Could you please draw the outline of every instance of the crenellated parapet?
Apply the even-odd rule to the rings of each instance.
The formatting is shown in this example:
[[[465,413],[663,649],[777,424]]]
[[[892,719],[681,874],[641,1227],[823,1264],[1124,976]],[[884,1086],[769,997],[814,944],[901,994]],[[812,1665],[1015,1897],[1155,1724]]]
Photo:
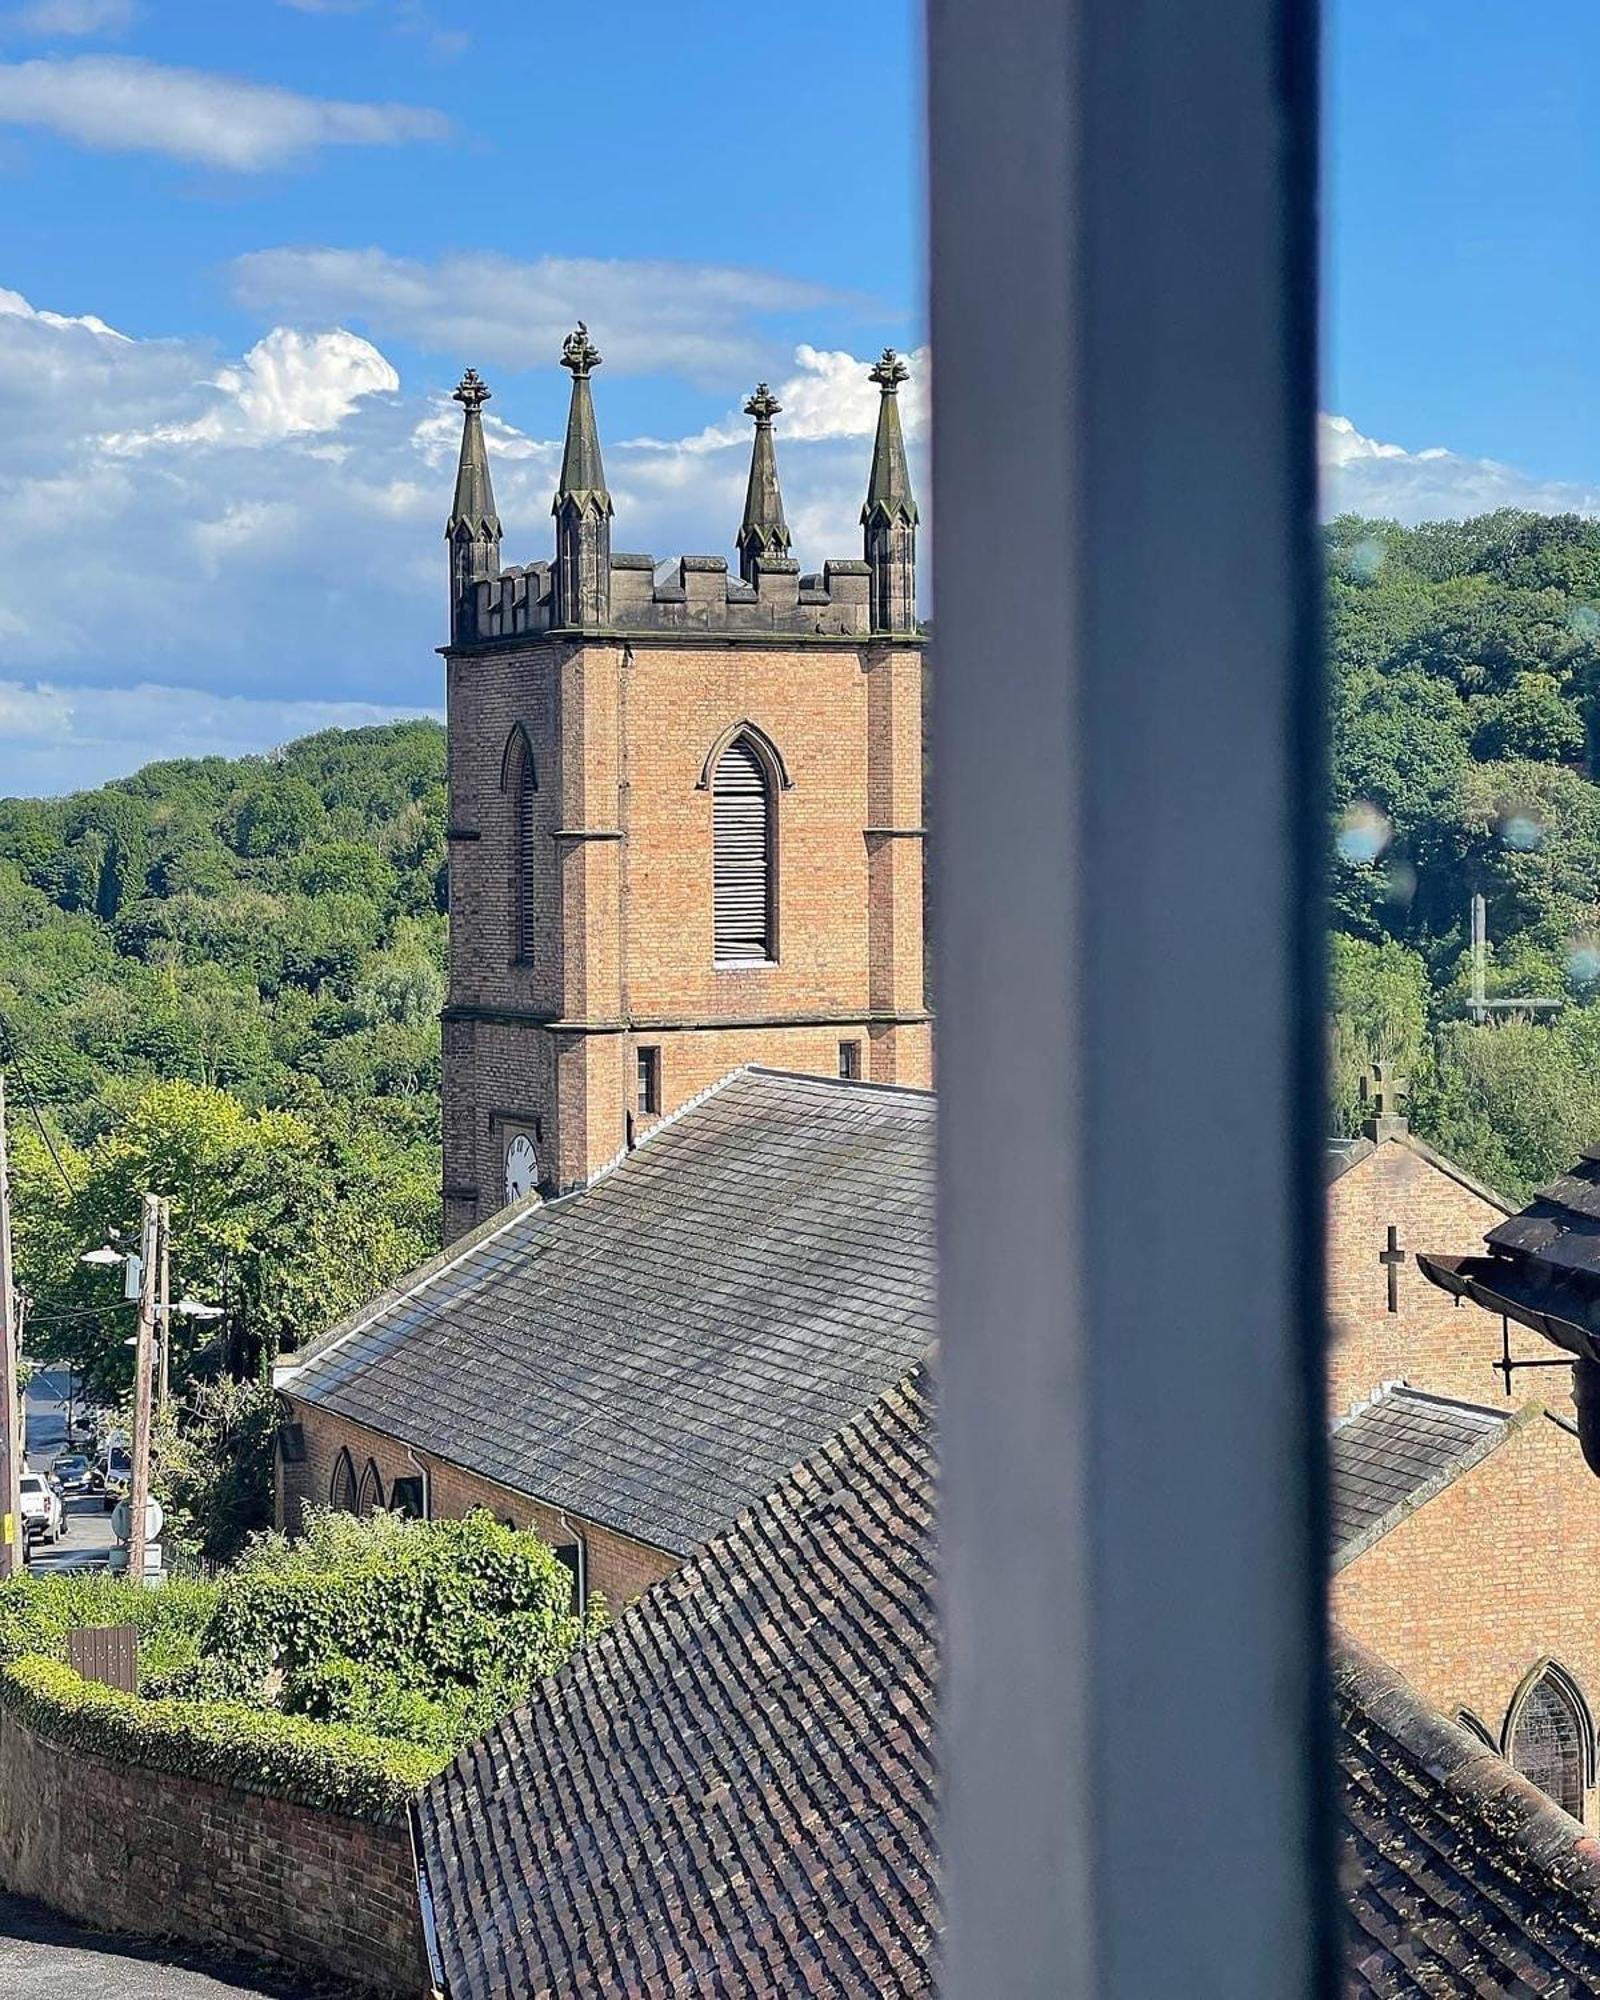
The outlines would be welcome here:
[[[578,629],[599,633],[771,635],[866,638],[872,636],[870,564],[857,560],[829,561],[820,573],[800,574],[798,562],[784,558],[762,562],[749,582],[730,573],[726,557],[683,557],[663,566],[645,554],[613,554],[610,561],[610,618]],[[462,645],[485,644],[575,629],[557,620],[553,564],[545,562],[503,569],[497,577],[476,582],[463,604],[455,643]]]
[[[908,374],[902,360],[888,349],[870,376],[882,393],[863,520],[863,560],[829,560],[820,572],[803,573],[793,556],[779,487],[773,422],[781,407],[763,382],[745,406],[756,424],[745,509],[736,538],[738,574],[723,556],[684,556],[670,562],[611,550],[612,499],[605,481],[589,378],[602,359],[582,323],[565,343],[561,360],[573,379],[561,472],[553,504],[557,535],[554,560],[507,568],[499,565],[499,536],[478,409],[489,392],[469,370],[461,475],[452,520],[452,644],[474,647],[554,633],[590,633],[867,638],[917,635],[915,552],[917,523],[897,405],[897,390]]]

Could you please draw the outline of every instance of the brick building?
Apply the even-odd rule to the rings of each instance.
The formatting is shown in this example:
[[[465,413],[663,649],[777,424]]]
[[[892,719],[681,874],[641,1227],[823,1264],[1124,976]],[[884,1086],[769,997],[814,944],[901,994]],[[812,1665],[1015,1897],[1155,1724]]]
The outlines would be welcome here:
[[[1337,1421],[1394,1383],[1485,1403],[1505,1394],[1495,1369],[1502,1356],[1502,1319],[1470,1303],[1457,1303],[1428,1281],[1417,1255],[1445,1250],[1471,1251],[1512,1212],[1505,1200],[1419,1138],[1396,1111],[1386,1110],[1368,1120],[1357,1138],[1331,1142],[1328,1155],[1326,1280],[1328,1315],[1327,1377],[1330,1415]],[[1550,1349],[1529,1330],[1513,1327],[1509,1336],[1513,1359],[1546,1360]],[[1551,1377],[1519,1376],[1517,1394],[1538,1393],[1556,1399]]]
[[[1600,1570],[1600,1486],[1583,1461],[1572,1420],[1532,1403],[1486,1407],[1401,1389],[1389,1391],[1334,1431],[1331,1443],[1334,1528],[1332,1609],[1341,1626],[1400,1672],[1429,1702],[1498,1750],[1592,1830],[1597,1824],[1594,1703],[1600,1700],[1600,1621],[1593,1583]]]
[[[554,560],[505,567],[480,410],[489,392],[471,370],[456,393],[466,413],[450,524],[451,630],[447,658],[451,968],[443,1047],[445,1223],[449,1241],[531,1188],[552,1194],[583,1184],[661,1117],[743,1063],[924,1087],[931,1081],[930,1020],[924,1004],[921,664],[915,561],[917,519],[897,405],[905,365],[890,351],[873,371],[881,405],[863,512],[863,556],[801,575],[783,511],[772,423],[780,408],[763,383],[746,406],[756,428],[735,576],[722,556],[685,557],[670,566],[612,549],[612,519],[590,379],[601,358],[581,325],[564,346],[572,399],[556,496]]]
[[[294,1527],[305,1502],[362,1510],[383,1505],[443,1517],[486,1505],[497,1517],[537,1529],[614,1606],[636,1597],[753,1501],[795,1462],[923,1358],[935,1339],[934,1102],[926,1091],[743,1069],[658,1123],[583,1189],[547,1203],[534,1194],[494,1217],[278,1367],[294,1448],[279,1467],[280,1520]]]

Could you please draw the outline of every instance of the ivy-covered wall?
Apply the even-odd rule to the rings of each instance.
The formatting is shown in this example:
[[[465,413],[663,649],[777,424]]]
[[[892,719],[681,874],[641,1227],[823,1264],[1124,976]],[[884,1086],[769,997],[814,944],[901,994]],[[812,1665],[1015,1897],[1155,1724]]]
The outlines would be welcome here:
[[[8,1706],[0,1707],[0,1885],[99,1926],[265,1955],[397,2000],[416,2000],[428,1991],[410,1831],[404,1814],[364,1818],[303,1805],[289,1798],[222,1786],[179,1772],[113,1761],[41,1736]]]

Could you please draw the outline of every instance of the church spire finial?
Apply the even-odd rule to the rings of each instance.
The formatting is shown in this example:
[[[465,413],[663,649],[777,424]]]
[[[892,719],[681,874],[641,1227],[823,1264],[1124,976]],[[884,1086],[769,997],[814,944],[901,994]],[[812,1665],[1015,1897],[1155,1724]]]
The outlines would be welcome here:
[[[468,368],[453,395],[464,409],[463,429],[453,503],[445,533],[450,546],[452,637],[460,635],[467,596],[472,586],[499,574],[502,527],[496,509],[481,419],[481,407],[490,397],[490,390],[474,369]]]
[[[556,517],[555,615],[557,624],[563,627],[605,625],[610,616],[610,519],[614,507],[606,484],[589,378],[602,359],[581,320],[563,344],[560,364],[572,374],[572,390],[560,477],[552,511]]]
[[[915,542],[918,511],[912,491],[898,404],[898,387],[910,374],[903,359],[891,348],[886,348],[868,378],[880,387],[880,405],[867,496],[860,516],[864,530],[864,553],[871,570],[871,625],[876,632],[911,632],[916,630]]]
[[[758,564],[763,557],[788,557],[792,540],[785,519],[777,471],[772,422],[782,407],[763,381],[744,406],[745,412],[756,421],[744,512],[736,542],[739,553],[741,578],[753,582]]]

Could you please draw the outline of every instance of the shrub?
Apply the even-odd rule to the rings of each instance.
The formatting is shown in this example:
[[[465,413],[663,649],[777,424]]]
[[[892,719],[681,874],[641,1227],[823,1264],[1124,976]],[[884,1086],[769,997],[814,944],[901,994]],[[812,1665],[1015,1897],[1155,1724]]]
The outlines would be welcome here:
[[[504,1527],[481,1511],[461,1521],[420,1522],[382,1513],[367,1519],[314,1510],[303,1538],[292,1543],[274,1535],[255,1542],[227,1581],[199,1643],[208,1663],[218,1661],[222,1685],[244,1696],[281,1670],[286,1689],[312,1686],[305,1673],[334,1661],[360,1660],[434,1699],[448,1698],[451,1689],[486,1690],[511,1701],[564,1662],[586,1633],[586,1622],[572,1613],[570,1575],[537,1536]]]
[[[124,1763],[178,1773],[209,1782],[274,1795],[368,1819],[393,1820],[402,1815],[417,1792],[442,1766],[447,1754],[408,1743],[386,1742],[360,1731],[264,1712],[241,1704],[143,1699],[87,1680],[60,1661],[29,1655],[0,1666],[0,1702],[30,1731],[63,1746]]]
[[[167,1668],[197,1653],[199,1637],[215,1610],[219,1589],[210,1582],[174,1579],[155,1591],[109,1575],[84,1573],[55,1576],[19,1575],[0,1589],[0,1663],[31,1654],[65,1662],[68,1633],[75,1628],[132,1624],[138,1628],[141,1668]]]

